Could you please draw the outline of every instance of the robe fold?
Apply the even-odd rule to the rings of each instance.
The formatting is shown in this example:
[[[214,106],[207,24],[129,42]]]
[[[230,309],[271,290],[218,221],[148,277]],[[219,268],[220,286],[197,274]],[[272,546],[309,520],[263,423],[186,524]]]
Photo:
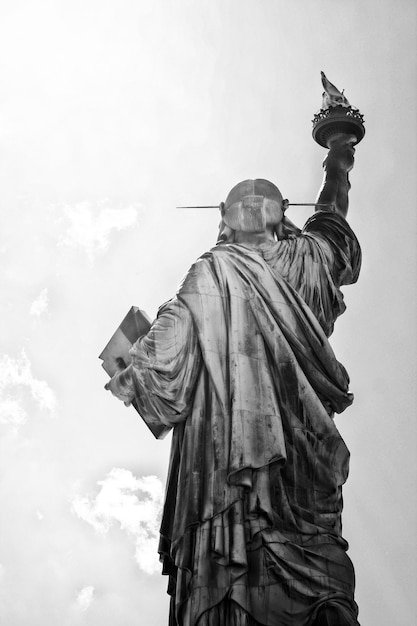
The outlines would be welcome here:
[[[345,219],[335,213],[317,212],[307,223],[300,237],[254,246],[222,243],[198,259],[184,278],[174,299],[161,307],[151,330],[131,348],[132,362],[123,381],[133,389],[140,412],[148,420],[174,427],[161,534],[160,550],[164,573],[169,575],[168,590],[172,597],[171,626],[219,626],[259,624],[266,626],[309,626],[323,603],[335,603],[351,624],[357,624],[357,609],[354,599],[354,573],[341,532],[342,486],[348,475],[349,452],[332,419],[352,403],[347,372],[335,357],[328,340],[335,321],[345,308],[339,286],[357,281],[360,265],[360,247]]]

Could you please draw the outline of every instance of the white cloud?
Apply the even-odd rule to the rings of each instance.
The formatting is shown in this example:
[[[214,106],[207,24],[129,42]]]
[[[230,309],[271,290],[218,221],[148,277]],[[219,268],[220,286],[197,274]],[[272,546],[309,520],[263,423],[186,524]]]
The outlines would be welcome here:
[[[56,398],[55,394],[45,381],[37,380],[33,375],[31,369],[31,364],[26,354],[23,349],[19,358],[14,359],[6,355],[0,360],[0,423],[6,424],[8,423],[18,426],[25,422],[27,414],[23,404],[24,391],[28,390],[39,407],[53,413],[56,405]]]
[[[30,309],[30,315],[34,317],[40,318],[41,316],[47,312],[48,306],[48,291],[45,287],[41,292],[37,298],[32,302]]]
[[[23,424],[26,420],[26,411],[21,405],[19,400],[6,397],[4,397],[0,389],[0,423],[6,424],[7,423],[13,424],[16,426]]]
[[[94,527],[97,532],[106,534],[114,522],[118,522],[121,529],[126,531],[135,541],[135,559],[142,570],[148,573],[153,573],[159,570],[159,565],[157,553],[157,545],[159,533],[159,524],[162,506],[163,494],[162,482],[156,476],[148,476],[137,478],[128,470],[119,468],[113,468],[104,480],[98,482],[101,488],[99,492],[93,500],[88,497],[76,497],[72,504],[73,511],[82,519]]]
[[[132,205],[122,208],[112,208],[105,206],[105,201],[94,205],[88,202],[82,202],[72,206],[68,205],[64,205],[64,214],[69,222],[69,225],[64,236],[60,240],[60,244],[75,248],[80,248],[84,250],[91,262],[97,254],[107,249],[112,231],[118,231],[123,230],[135,224],[138,218],[138,205]]]
[[[94,586],[87,586],[82,588],[78,594],[76,600],[75,604],[75,608],[82,612],[87,611],[91,604],[93,600],[94,594]]]

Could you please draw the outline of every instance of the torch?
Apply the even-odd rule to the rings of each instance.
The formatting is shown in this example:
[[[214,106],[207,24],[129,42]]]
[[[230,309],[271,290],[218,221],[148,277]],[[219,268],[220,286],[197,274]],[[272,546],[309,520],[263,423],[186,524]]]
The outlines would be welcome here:
[[[364,122],[364,118],[358,109],[350,104],[344,94],[344,90],[341,92],[329,81],[323,72],[321,72],[321,77],[324,90],[323,97],[322,107],[315,115],[312,121],[313,125],[313,129],[312,134],[315,141],[323,147],[329,148],[329,141],[333,135],[341,133],[356,136],[356,145],[362,140],[365,134]]]
[[[363,116],[357,108],[350,105],[344,93],[339,91],[327,78],[321,71],[321,78],[324,89],[322,107],[313,119],[313,129],[312,134],[315,141],[321,146],[330,149],[323,163],[323,167],[325,171],[323,182],[316,201],[316,210],[320,210],[323,204],[332,205],[332,210],[346,218],[348,207],[348,193],[351,186],[349,180],[349,171],[353,168],[355,147],[363,138],[365,133]]]

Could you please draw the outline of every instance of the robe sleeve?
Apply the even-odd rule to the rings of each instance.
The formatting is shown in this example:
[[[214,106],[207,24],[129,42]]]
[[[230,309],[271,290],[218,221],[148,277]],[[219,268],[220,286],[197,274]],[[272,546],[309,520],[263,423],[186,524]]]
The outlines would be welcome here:
[[[327,261],[335,286],[339,287],[357,282],[361,265],[361,250],[356,237],[346,220],[340,215],[336,213],[323,211],[318,211],[307,221],[303,229],[303,233],[311,236],[319,242],[322,250],[327,257]]]
[[[186,306],[175,298],[160,308],[158,316],[147,335],[139,339],[130,350],[132,361],[130,368],[133,390],[140,414],[144,417],[159,421],[169,427],[186,420],[191,410],[196,380],[201,364],[201,352],[190,313]]]
[[[355,235],[345,219],[338,214],[331,212],[317,211],[306,223],[300,236],[278,242],[270,251],[264,254],[265,259],[297,292],[305,301],[328,336],[332,333],[336,318],[345,311],[344,297],[340,287],[357,281],[361,264],[361,250]]]

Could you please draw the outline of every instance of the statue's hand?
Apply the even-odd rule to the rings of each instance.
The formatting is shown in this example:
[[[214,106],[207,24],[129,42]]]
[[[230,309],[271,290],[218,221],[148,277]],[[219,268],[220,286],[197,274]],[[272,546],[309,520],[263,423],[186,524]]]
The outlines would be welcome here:
[[[105,384],[104,389],[110,391],[116,397],[120,400],[124,402],[125,406],[130,406],[131,402],[134,397],[129,390],[129,385],[126,379],[125,370],[121,369],[110,379],[112,380]]]
[[[335,168],[340,169],[345,172],[349,172],[353,167],[355,150],[354,146],[357,142],[356,136],[352,134],[338,133],[331,137],[328,142],[329,152],[323,164],[327,170]]]

